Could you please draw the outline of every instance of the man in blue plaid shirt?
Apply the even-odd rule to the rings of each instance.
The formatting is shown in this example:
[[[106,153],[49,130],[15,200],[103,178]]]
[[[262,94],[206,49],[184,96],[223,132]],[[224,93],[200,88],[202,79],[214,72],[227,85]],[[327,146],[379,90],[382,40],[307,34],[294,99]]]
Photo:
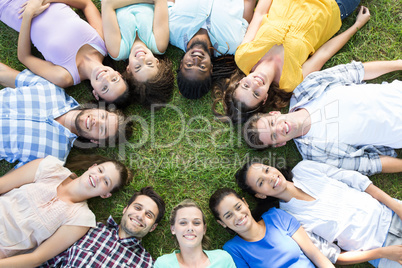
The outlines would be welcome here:
[[[148,186],[133,195],[124,209],[120,225],[118,225],[110,215],[106,225],[102,223],[98,223],[96,228],[91,228],[87,234],[65,251],[44,263],[39,267],[90,267],[94,268],[103,267],[114,267],[118,268],[123,267],[152,267],[154,262],[151,256],[140,243],[142,238],[150,232],[152,232],[163,217],[165,212],[165,204],[162,198],[154,191],[152,187]]]
[[[119,123],[123,121],[122,116],[102,109],[81,109],[76,100],[66,94],[63,89],[38,76],[27,70],[20,72],[0,63],[0,84],[6,87],[0,91],[0,123],[1,127],[0,140],[0,159],[4,159],[11,163],[19,161],[16,168],[36,158],[42,158],[48,155],[53,155],[61,160],[65,161],[70,150],[78,136],[95,143],[102,142],[107,139],[118,135]]]
[[[278,110],[265,115],[260,114],[250,118],[245,127],[245,139],[251,146],[261,148],[269,146],[280,147],[293,138],[304,159],[327,163],[341,168],[356,170],[364,174],[370,175],[381,172],[402,172],[402,159],[398,159],[393,149],[402,148],[402,82],[397,80],[391,83],[375,84],[365,84],[362,80],[370,80],[389,72],[402,70],[402,60],[382,61],[362,63],[353,62],[310,74],[294,91],[290,103],[289,114],[282,114]]]

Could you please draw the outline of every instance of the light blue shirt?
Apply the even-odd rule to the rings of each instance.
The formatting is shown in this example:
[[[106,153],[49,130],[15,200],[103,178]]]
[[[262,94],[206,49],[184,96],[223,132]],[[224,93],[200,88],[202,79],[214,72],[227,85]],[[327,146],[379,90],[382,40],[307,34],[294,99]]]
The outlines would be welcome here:
[[[128,59],[129,55],[137,34],[142,42],[155,54],[163,55],[157,48],[155,37],[153,31],[154,5],[150,4],[145,4],[135,4],[123,7],[116,10],[116,14],[120,30],[121,36],[120,50],[117,58],[113,58],[116,60],[123,60]]]
[[[12,163],[16,161],[20,161],[16,168],[32,160],[50,155],[54,156],[63,161],[65,161],[72,146],[77,136],[53,119],[57,118],[80,105],[71,97],[66,94],[63,89],[40,77],[27,70],[18,74],[15,82],[16,88],[5,88],[0,91],[0,158]]]
[[[243,18],[244,4],[244,0],[176,0],[175,3],[169,2],[169,19],[170,41],[171,44],[185,51],[188,43],[191,39],[205,24],[212,46],[216,49],[215,54],[216,57],[226,54],[234,54],[237,48],[242,41],[248,26],[248,22]]]
[[[230,254],[223,250],[218,249],[214,250],[204,250],[204,252],[207,256],[210,262],[209,268],[236,268],[235,264]],[[158,258],[153,266],[156,268],[173,268],[180,267],[179,263],[177,259],[176,253],[180,252],[179,250],[175,250],[173,253],[164,255]]]

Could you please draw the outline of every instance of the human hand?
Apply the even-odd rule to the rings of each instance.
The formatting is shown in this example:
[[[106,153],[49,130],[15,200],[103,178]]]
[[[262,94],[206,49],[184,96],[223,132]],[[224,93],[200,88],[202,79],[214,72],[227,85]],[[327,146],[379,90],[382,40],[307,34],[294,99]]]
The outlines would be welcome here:
[[[370,17],[370,13],[368,8],[363,6],[361,6],[358,14],[356,20],[355,24],[359,29],[363,26],[369,21]]]
[[[48,3],[44,4],[44,0],[29,0],[23,4],[18,12],[18,14],[20,14],[18,18],[21,19],[24,15],[28,15],[32,17],[30,18],[33,18],[37,16],[47,9],[49,7],[50,3]]]
[[[383,257],[393,261],[395,261],[402,265],[402,245],[391,245],[393,246],[389,246],[381,248],[383,252]]]

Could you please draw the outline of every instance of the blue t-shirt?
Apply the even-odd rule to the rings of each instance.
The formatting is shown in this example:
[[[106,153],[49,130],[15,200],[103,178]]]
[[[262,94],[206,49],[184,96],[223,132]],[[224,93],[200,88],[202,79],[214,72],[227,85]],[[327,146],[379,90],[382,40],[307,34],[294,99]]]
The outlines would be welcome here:
[[[294,217],[282,210],[274,208],[272,208],[261,216],[266,226],[266,232],[264,238],[259,241],[253,242],[248,242],[237,236],[225,243],[223,249],[229,252],[235,262],[237,267],[251,267],[255,268],[260,267],[264,268],[268,267],[272,268],[279,267],[299,267],[303,268],[310,267],[316,267],[307,257],[296,242],[291,236],[299,229],[300,225],[298,221]]]

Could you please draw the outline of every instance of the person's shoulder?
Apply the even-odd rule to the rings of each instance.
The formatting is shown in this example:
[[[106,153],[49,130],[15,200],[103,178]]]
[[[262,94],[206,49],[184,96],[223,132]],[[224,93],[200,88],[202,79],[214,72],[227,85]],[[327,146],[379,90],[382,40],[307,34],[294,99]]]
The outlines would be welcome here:
[[[231,264],[235,265],[231,256],[227,251],[220,249],[216,249],[214,250],[204,250],[210,260],[211,264],[211,265],[215,265],[214,267],[218,266],[219,267],[231,267],[233,266]]]
[[[167,254],[165,254],[157,258],[157,259],[155,262],[154,266],[158,268],[159,267],[173,267],[173,264],[177,262],[177,260],[176,256],[177,250],[174,251],[174,252]]]

